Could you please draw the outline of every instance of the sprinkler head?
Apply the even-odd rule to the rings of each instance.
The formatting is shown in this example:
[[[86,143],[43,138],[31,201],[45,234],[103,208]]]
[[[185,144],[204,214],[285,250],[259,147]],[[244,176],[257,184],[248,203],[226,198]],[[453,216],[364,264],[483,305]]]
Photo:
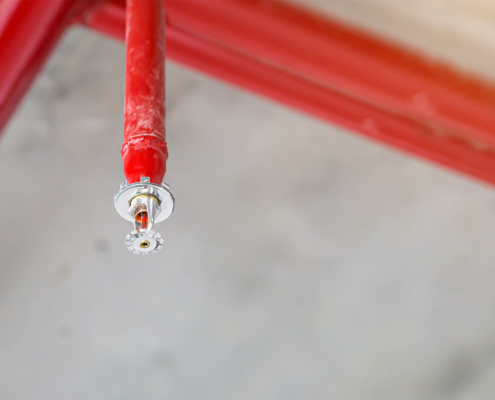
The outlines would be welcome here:
[[[155,224],[168,218],[171,214],[174,208],[175,200],[167,185],[163,183],[160,185],[151,183],[149,178],[143,177],[139,183],[129,184],[125,182],[121,185],[121,189],[115,196],[115,206],[119,214],[125,219],[133,223],[134,229],[125,239],[125,244],[128,250],[138,255],[145,255],[154,254],[163,247],[163,239],[161,235],[153,230]]]

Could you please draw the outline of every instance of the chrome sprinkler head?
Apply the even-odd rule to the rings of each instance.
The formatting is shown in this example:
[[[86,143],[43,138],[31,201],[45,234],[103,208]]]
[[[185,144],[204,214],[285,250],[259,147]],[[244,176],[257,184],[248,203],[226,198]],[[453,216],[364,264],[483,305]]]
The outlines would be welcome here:
[[[168,218],[171,214],[174,208],[174,198],[170,191],[168,186],[164,183],[160,185],[151,183],[149,178],[143,176],[140,182],[132,184],[122,183],[120,191],[115,196],[115,206],[119,214],[126,220],[133,222],[134,226],[134,230],[125,238],[125,244],[128,250],[138,255],[146,255],[153,254],[162,248],[163,242],[161,235],[153,230],[154,224],[162,221]]]

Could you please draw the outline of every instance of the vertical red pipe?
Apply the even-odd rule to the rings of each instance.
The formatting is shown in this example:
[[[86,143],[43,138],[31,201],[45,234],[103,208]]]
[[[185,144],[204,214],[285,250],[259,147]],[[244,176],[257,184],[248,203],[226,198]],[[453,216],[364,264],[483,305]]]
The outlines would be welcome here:
[[[165,139],[165,13],[163,0],[127,0],[126,35],[126,67],[124,133],[124,144],[122,148],[122,157],[126,179],[129,184],[139,182],[141,177],[149,177],[152,183],[161,183],[165,174],[168,154]]]

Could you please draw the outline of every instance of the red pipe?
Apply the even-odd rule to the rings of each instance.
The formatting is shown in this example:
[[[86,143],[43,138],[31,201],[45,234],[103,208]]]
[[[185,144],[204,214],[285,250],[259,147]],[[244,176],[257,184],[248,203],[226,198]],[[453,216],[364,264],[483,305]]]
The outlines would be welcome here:
[[[285,1],[273,0],[198,1],[194,0],[165,0],[170,24],[251,56],[280,66],[326,86],[399,114],[420,118],[455,131],[465,132],[472,141],[483,141],[495,147],[495,85],[476,79],[414,52],[323,16]]]
[[[163,0],[127,0],[126,35],[126,71],[125,94],[124,143],[122,149],[122,156],[124,167],[124,173],[129,184],[139,182],[141,177],[149,177],[152,183],[161,184],[166,171],[167,149],[165,139],[165,13]]]
[[[363,135],[426,158],[475,177],[495,184],[495,153],[481,149],[474,149],[467,143],[439,127],[416,119],[385,112],[380,108],[344,95],[331,89],[323,87],[314,82],[309,82],[301,77],[268,64],[260,63],[255,59],[205,41],[170,26],[167,32],[168,51],[170,58],[189,66],[295,108],[350,129]]]
[[[85,0],[61,0],[41,1],[19,0],[0,0],[0,132],[6,124],[27,91],[66,28],[81,11],[92,3]]]

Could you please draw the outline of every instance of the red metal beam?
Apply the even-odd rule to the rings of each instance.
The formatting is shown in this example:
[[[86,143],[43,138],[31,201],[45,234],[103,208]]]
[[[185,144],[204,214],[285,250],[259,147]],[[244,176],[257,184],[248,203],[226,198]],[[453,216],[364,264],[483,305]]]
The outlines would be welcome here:
[[[165,14],[163,0],[128,0],[127,4],[125,104],[124,125],[124,143],[122,149],[122,156],[124,167],[124,173],[129,184],[139,182],[141,177],[149,177],[152,183],[161,184],[165,175],[167,154],[167,149],[165,141]]]
[[[462,74],[418,55],[297,7],[272,0],[201,1],[187,0],[165,0],[167,8],[167,42],[169,58],[237,85],[356,131],[362,134],[495,184],[495,115],[494,110],[495,88],[490,84]],[[114,2],[91,12],[84,23],[117,38],[123,38],[124,2]]]
[[[84,0],[59,0],[41,1],[5,0],[0,2],[0,132],[5,125],[28,89],[47,58],[66,28],[83,9],[92,3]]]

